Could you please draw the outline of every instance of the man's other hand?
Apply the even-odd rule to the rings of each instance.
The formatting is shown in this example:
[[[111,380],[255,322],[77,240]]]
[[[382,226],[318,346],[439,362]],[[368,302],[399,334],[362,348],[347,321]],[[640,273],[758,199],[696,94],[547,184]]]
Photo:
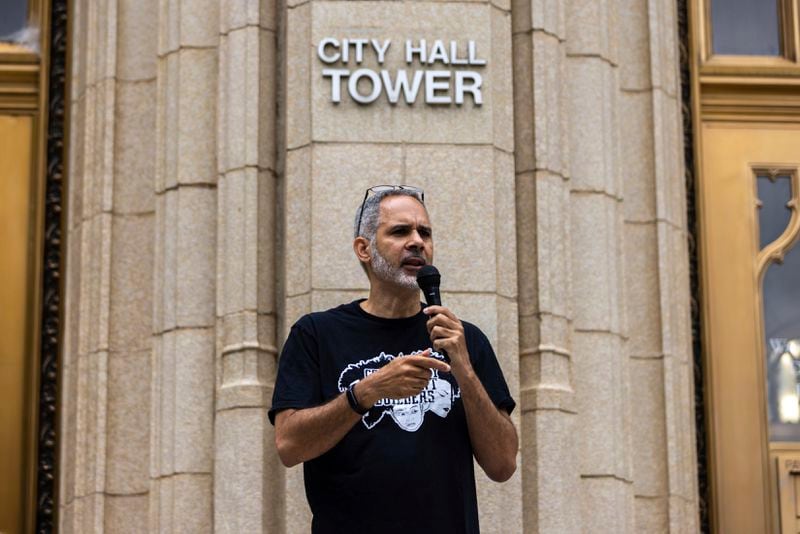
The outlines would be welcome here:
[[[431,356],[431,349],[427,349],[420,354],[395,358],[379,370],[362,379],[356,386],[355,392],[360,404],[365,408],[371,407],[379,400],[384,398],[399,399],[405,398],[419,394],[427,385],[434,369],[443,372],[450,372],[450,366],[446,363]]]

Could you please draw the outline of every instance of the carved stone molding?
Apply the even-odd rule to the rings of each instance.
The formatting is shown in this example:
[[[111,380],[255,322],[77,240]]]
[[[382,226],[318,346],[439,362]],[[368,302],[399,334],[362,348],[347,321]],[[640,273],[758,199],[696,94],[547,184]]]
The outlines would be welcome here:
[[[62,216],[65,164],[66,66],[68,39],[68,9],[67,0],[52,0],[50,20],[50,60],[47,74],[48,78],[46,169],[42,285],[41,345],[40,350],[36,483],[36,533],[56,532],[58,435],[57,429],[59,356],[61,337],[62,309]]]
[[[689,16],[691,7],[687,0],[677,0],[680,62],[681,104],[683,131],[684,160],[687,214],[689,265],[690,274],[692,347],[694,367],[694,396],[697,457],[699,526],[702,533],[710,532],[708,508],[708,486],[704,389],[704,372],[702,356],[701,313],[698,264],[695,165],[695,148],[692,93],[690,34]]]

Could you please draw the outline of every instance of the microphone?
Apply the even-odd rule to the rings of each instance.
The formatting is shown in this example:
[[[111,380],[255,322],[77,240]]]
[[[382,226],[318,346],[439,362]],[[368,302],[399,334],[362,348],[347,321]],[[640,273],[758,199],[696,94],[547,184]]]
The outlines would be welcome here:
[[[418,285],[424,294],[426,302],[428,306],[436,305],[441,306],[440,286],[441,276],[437,268],[432,265],[424,265],[417,273],[417,281]],[[444,349],[438,351],[444,358],[447,363],[451,363],[449,356]]]
[[[441,306],[440,285],[441,277],[437,268],[432,265],[424,265],[419,270],[416,277],[418,285],[424,294],[426,303],[430,306],[435,305]]]

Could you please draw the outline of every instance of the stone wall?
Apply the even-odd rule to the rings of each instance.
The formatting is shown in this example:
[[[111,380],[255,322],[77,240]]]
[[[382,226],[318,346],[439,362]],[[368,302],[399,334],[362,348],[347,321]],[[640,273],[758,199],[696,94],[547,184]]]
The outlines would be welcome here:
[[[436,261],[443,273],[443,298],[460,316],[481,326],[494,345],[519,408],[513,416],[521,437],[519,470],[502,486],[478,477],[481,522],[484,532],[691,532],[697,529],[688,286],[675,5],[670,0],[509,0],[440,2],[183,0],[80,0],[74,5],[65,332],[61,408],[60,524],[64,532],[308,532],[310,520],[299,467],[287,470],[278,463],[267,413],[279,346],[298,316],[365,295],[367,282],[351,251],[352,218],[366,187],[379,183],[410,183],[424,188],[436,235]],[[446,105],[331,102],[315,45],[327,36],[391,39],[395,48],[408,39],[474,40],[483,59],[483,104]],[[402,53],[387,60],[386,68],[403,68]],[[379,68],[369,56],[364,66]]]
[[[676,5],[669,1],[516,1],[511,5],[514,23],[517,208],[523,479],[526,530],[538,532],[567,532],[590,528],[604,532],[696,531],[697,523],[686,232],[678,75]]]

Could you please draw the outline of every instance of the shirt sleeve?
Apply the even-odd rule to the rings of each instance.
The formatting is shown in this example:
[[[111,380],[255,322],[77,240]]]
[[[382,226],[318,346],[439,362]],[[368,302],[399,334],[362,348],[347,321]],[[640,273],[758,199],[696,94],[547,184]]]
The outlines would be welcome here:
[[[488,339],[482,331],[475,326],[467,323],[465,329],[472,366],[491,400],[498,408],[504,410],[510,415],[515,408],[516,403],[511,394],[493,349]]]
[[[268,413],[269,420],[274,425],[275,415],[281,410],[290,408],[301,409],[316,406],[322,403],[321,383],[317,345],[310,322],[307,316],[299,320],[292,328],[281,353],[278,364],[278,369],[272,401],[272,406]]]

